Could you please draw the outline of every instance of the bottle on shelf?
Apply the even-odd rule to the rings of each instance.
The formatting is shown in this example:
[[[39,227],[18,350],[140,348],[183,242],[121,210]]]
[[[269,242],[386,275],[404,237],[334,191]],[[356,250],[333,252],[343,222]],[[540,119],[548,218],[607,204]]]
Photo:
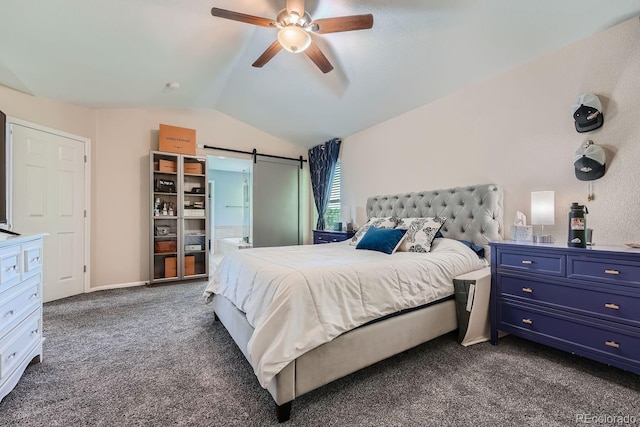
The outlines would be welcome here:
[[[573,202],[570,209],[568,216],[569,221],[568,246],[575,247],[585,248],[587,243],[586,234],[586,215],[588,211],[585,205],[580,205],[576,202]]]

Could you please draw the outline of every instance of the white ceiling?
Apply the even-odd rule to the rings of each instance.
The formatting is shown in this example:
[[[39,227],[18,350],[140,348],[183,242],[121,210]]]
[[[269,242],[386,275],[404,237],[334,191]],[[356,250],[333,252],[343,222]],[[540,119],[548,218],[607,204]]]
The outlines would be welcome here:
[[[96,108],[213,108],[286,141],[309,147],[334,137],[344,137],[527,62],[640,14],[640,0],[371,0],[367,1],[307,0],[306,9],[314,19],[372,12],[374,19],[373,29],[312,36],[336,69],[323,75],[305,55],[282,51],[261,69],[250,66],[275,39],[277,30],[213,17],[210,12],[212,6],[273,19],[286,0],[2,0],[0,34],[0,83],[28,94]],[[180,82],[180,90],[167,89],[167,82]]]

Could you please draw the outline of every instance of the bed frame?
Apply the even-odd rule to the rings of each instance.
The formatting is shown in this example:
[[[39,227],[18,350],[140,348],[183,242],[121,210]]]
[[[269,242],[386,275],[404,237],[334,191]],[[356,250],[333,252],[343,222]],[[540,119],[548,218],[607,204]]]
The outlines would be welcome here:
[[[448,300],[365,325],[343,334],[333,340],[302,355],[288,364],[269,384],[267,388],[275,401],[278,421],[283,422],[289,419],[292,402],[295,398],[337,379],[454,330],[458,327],[454,300]],[[494,184],[482,185],[421,192],[379,196],[368,198],[366,207],[368,218],[393,216],[406,217],[422,217],[445,216],[447,220],[441,231],[445,237],[466,240],[485,247],[485,253],[489,254],[488,242],[502,239],[503,205],[503,190]],[[224,297],[216,294],[213,300],[215,319],[221,321],[244,355],[248,358],[247,344],[253,332],[243,313]]]

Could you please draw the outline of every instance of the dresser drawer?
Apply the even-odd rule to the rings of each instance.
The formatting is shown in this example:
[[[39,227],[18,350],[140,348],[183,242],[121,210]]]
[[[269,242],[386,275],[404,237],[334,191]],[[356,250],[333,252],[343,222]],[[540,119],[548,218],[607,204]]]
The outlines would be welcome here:
[[[516,251],[512,251],[499,249],[497,254],[498,256],[496,261],[498,268],[503,268],[521,271],[528,271],[532,272],[558,276],[564,276],[566,269],[566,262],[565,255],[561,254],[544,254],[532,252],[527,252],[522,250]]]
[[[42,270],[43,260],[43,248],[40,240],[36,242],[33,242],[22,245],[23,269],[22,273],[23,277],[23,280],[28,277],[35,275]]]
[[[523,307],[502,304],[498,321],[508,331],[514,329],[528,332],[537,335],[542,342],[556,341],[564,345],[571,345],[576,349],[598,354],[640,367],[640,334],[612,327],[608,327],[606,323],[598,323],[587,321],[581,321],[576,318],[570,320],[566,317]]]
[[[356,233],[352,232],[340,232],[318,231],[314,231],[314,244],[318,244],[340,242],[349,239]]]
[[[39,274],[10,289],[5,293],[0,301],[0,340],[9,331],[38,307],[43,302],[39,291],[41,278]]]
[[[41,311],[39,309],[16,328],[9,333],[5,338],[0,341],[0,380],[4,380],[13,370],[27,355],[36,344],[41,341]]]
[[[537,279],[530,279],[506,275],[501,275],[497,283],[499,295],[523,299],[531,303],[545,303],[580,312],[585,315],[596,315],[612,321],[628,321],[640,326],[640,295],[636,296],[619,293],[615,293],[610,290],[602,290],[582,288],[560,284],[556,284],[551,281],[544,281]]]
[[[19,245],[18,246],[0,249],[0,292],[21,281],[20,268],[20,249]]]
[[[640,262],[616,260],[604,258],[572,256],[570,255],[568,259],[567,274],[569,278],[591,280],[628,285],[640,286]]]

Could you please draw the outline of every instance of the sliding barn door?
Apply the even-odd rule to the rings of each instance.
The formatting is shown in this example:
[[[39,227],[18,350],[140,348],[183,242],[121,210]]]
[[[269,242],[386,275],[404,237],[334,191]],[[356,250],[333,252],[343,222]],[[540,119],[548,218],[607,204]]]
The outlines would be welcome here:
[[[266,247],[296,245],[301,244],[300,213],[300,187],[301,171],[299,162],[258,157],[253,169],[253,247]]]

